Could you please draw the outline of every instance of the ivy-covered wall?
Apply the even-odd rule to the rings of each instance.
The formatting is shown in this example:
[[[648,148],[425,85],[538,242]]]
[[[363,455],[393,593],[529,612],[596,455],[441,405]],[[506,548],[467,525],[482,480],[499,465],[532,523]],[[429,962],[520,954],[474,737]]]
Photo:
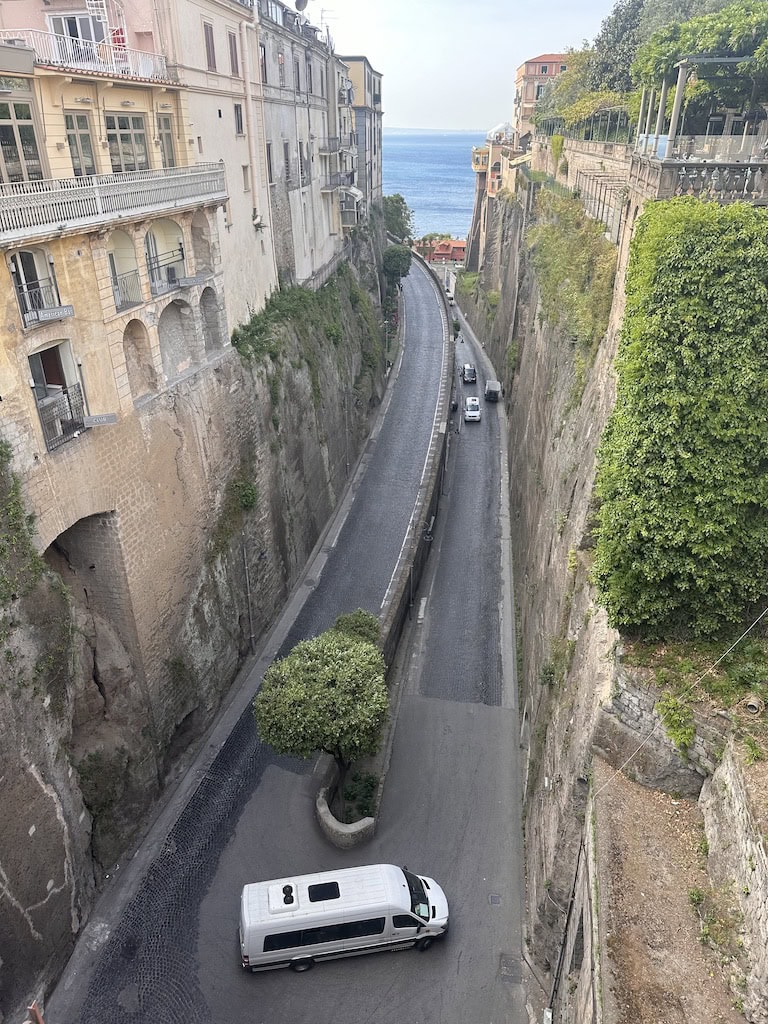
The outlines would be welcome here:
[[[683,199],[648,204],[635,227],[626,282],[627,307],[616,361],[618,399],[600,448],[597,493],[600,504],[594,578],[613,625],[655,637],[722,635],[755,616],[768,596],[768,299],[768,211],[741,204],[728,206]]]

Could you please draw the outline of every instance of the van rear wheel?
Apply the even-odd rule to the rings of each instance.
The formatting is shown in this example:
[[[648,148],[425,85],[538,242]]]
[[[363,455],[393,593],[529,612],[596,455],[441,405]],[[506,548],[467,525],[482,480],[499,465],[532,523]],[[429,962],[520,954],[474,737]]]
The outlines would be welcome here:
[[[310,958],[303,959],[290,962],[291,969],[296,972],[304,972],[310,970],[314,965],[314,960]]]
[[[418,941],[416,945],[418,950],[423,952],[429,949],[432,945],[434,941],[433,937],[426,936]]]

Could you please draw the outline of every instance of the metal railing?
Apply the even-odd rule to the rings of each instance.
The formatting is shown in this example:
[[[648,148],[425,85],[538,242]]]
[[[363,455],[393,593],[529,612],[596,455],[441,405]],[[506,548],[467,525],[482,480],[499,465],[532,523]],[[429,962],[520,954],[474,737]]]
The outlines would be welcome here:
[[[330,174],[325,178],[321,187],[321,191],[330,191],[343,186],[355,184],[355,171],[342,171]]]
[[[76,437],[84,430],[84,404],[82,390],[79,384],[72,384],[62,388],[60,394],[47,396],[38,401],[38,412],[47,449],[52,451]]]
[[[23,321],[25,327],[47,320],[60,319],[74,314],[73,306],[61,306],[57,285],[53,277],[39,280],[32,284],[16,284],[16,290]]]
[[[670,145],[668,135],[639,135],[634,151],[640,156],[646,156],[652,159],[682,161],[687,163],[695,161],[710,161],[723,164],[734,163],[765,163],[768,156],[768,146],[764,137],[753,135],[742,136],[684,135],[676,136]]]
[[[147,264],[150,281],[150,285],[153,296],[157,296],[180,287],[180,279],[185,277],[184,255],[181,246],[172,250],[147,259]]]
[[[59,67],[147,79],[170,80],[164,55],[145,51],[139,51],[105,41],[96,41],[45,32],[34,29],[2,29],[0,33],[0,42],[21,44],[34,50],[36,63]]]
[[[125,214],[149,213],[182,206],[191,202],[227,198],[224,167],[222,163],[207,163],[194,166],[55,179],[0,183],[0,244],[47,235],[53,230],[60,232],[82,229],[116,219]]]
[[[340,137],[330,137],[321,140],[319,143],[319,154],[331,154],[338,153],[340,148]]]
[[[115,305],[118,311],[144,303],[144,298],[142,292],[138,268],[130,271],[114,276],[112,282]]]

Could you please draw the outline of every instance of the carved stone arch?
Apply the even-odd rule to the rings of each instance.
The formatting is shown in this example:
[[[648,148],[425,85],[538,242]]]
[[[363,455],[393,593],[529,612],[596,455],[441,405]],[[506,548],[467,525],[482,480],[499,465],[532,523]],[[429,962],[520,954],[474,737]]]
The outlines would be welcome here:
[[[200,298],[200,318],[202,326],[206,353],[220,350],[224,344],[224,332],[222,326],[222,311],[216,293],[212,287],[206,287],[203,291]]]
[[[150,340],[145,325],[137,319],[133,319],[126,325],[123,335],[123,348],[129,383],[134,400],[144,395],[156,392],[158,388],[157,376],[152,357]]]
[[[199,342],[196,341],[193,311],[187,302],[176,298],[163,309],[158,321],[158,331],[163,371],[166,380],[174,379],[198,361]]]

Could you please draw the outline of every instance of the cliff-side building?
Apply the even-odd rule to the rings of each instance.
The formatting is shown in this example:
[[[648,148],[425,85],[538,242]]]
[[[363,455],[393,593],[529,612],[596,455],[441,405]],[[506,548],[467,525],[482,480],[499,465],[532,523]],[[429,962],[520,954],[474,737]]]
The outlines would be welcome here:
[[[346,69],[333,53],[330,42],[300,14],[275,0],[261,0],[258,6],[259,26],[259,58],[266,165],[278,271],[283,282],[305,284],[320,283],[334,266],[343,248],[342,211],[342,189],[356,186],[355,143],[352,132],[352,114],[349,97],[342,87],[347,78]]]
[[[373,203],[380,203],[383,195],[382,182],[382,76],[372,68],[365,56],[341,56],[340,60],[349,67],[349,76],[352,86],[358,159],[357,187],[362,191],[367,210]]]
[[[543,54],[528,60],[518,67],[515,78],[514,113],[514,148],[523,150],[528,148],[534,128],[533,117],[537,102],[543,95],[549,83],[567,69],[568,54]]]

